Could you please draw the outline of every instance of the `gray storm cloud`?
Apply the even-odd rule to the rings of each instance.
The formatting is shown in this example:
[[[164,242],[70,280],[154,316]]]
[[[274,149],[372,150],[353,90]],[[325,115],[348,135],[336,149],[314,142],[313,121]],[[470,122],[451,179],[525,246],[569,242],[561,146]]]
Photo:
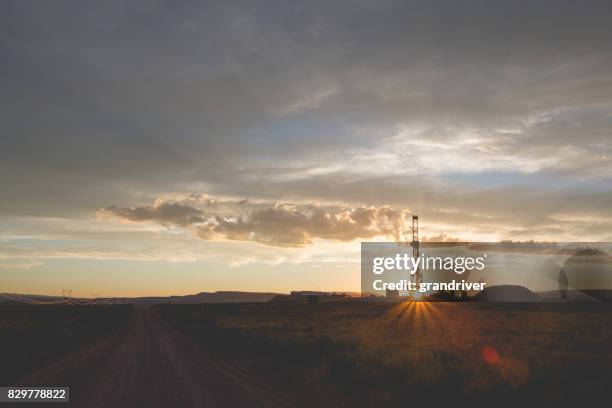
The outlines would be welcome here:
[[[84,218],[104,204],[152,202],[158,196],[205,190],[220,196],[247,196],[271,202],[343,202],[353,207],[386,205],[418,211],[429,223],[453,224],[460,229],[528,238],[542,230],[555,236],[562,232],[574,238],[610,239],[612,188],[612,30],[610,1],[545,0],[536,2],[496,1],[327,1],[323,2],[221,1],[144,2],[115,0],[97,2],[87,0],[54,2],[0,1],[0,70],[2,145],[0,149],[0,216],[16,221],[18,216]],[[261,226],[248,218],[265,216],[237,206],[219,213],[211,235],[257,236]],[[202,214],[178,207],[115,209],[129,219],[192,225]],[[319,234],[342,237],[334,228],[295,228],[308,236]],[[306,213],[307,221],[279,212],[296,224],[316,223],[314,212]]]
[[[202,212],[194,208],[178,203],[160,203],[152,206],[132,207],[123,208],[112,206],[103,209],[98,212],[98,217],[103,218],[109,214],[131,221],[155,221],[164,224],[172,224],[185,227],[197,223],[203,222]]]
[[[201,239],[212,240],[252,241],[272,246],[289,247],[300,247],[310,245],[317,239],[337,241],[349,241],[383,236],[393,239],[399,239],[404,231],[404,220],[408,213],[404,210],[387,207],[366,207],[348,208],[332,206],[321,207],[312,205],[275,204],[271,205],[259,205],[255,208],[248,209],[244,204],[240,204],[246,213],[228,214],[227,209],[237,203],[225,201],[212,206],[208,202],[202,209],[180,203],[157,202],[153,205],[136,207],[122,207],[110,206],[99,210],[97,214],[99,219],[117,218],[135,222],[148,221],[187,228]]]

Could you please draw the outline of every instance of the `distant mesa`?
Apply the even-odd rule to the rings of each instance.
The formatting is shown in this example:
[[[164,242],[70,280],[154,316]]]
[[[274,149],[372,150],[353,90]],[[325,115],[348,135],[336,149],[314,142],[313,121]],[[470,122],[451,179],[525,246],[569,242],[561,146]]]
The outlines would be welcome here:
[[[7,297],[2,294],[0,294],[0,305],[3,306],[17,305],[22,303],[22,302],[12,299],[11,299]]]
[[[180,296],[157,297],[109,298],[102,297],[93,299],[77,298],[66,298],[58,296],[51,296],[31,295],[0,293],[0,305],[19,304],[45,305],[60,304],[90,305],[97,304],[124,304],[151,305],[163,303],[185,304],[198,303],[239,303],[266,302],[278,295],[277,293],[267,292],[216,291],[218,292],[202,292],[197,294]]]
[[[474,296],[473,300],[483,302],[537,302],[542,300],[539,296],[530,290],[523,286],[517,285],[499,285],[495,286],[491,286],[486,288]]]
[[[39,305],[78,304],[86,304],[89,299],[83,299],[59,296],[39,295],[24,294],[4,293],[0,293],[0,305],[5,306],[22,304]]]
[[[195,301],[195,303],[226,303],[249,302],[266,302],[278,294],[274,293],[260,292],[221,291],[216,291],[218,292],[209,293],[203,292],[196,295],[189,295],[176,298],[182,298],[181,301]]]
[[[203,292],[190,295],[160,297],[119,297],[109,298],[105,297],[93,298],[66,298],[58,296],[47,296],[0,293],[0,305],[4,306],[20,304],[43,305],[56,305],[61,304],[84,305],[129,304],[149,306],[161,304],[244,303],[284,302],[311,303],[345,301],[359,299],[360,294],[355,292],[331,292],[309,291],[295,291],[288,294],[282,294],[270,292],[218,291],[216,292]]]
[[[600,256],[604,258],[610,259],[610,255],[604,251],[596,248],[578,248],[580,249],[572,248],[563,248],[558,254],[563,254],[575,256],[594,256],[598,257]]]
[[[180,296],[158,297],[125,298],[126,303],[145,304],[171,303],[178,304],[207,303],[237,303],[266,302],[273,298],[278,293],[266,292],[252,292],[230,291],[219,291],[215,292],[202,292],[197,294]]]

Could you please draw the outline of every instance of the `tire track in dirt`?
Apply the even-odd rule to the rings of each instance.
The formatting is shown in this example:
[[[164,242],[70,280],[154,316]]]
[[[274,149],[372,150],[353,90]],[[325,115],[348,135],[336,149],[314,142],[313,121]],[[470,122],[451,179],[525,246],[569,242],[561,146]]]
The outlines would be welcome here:
[[[292,406],[291,402],[266,385],[233,364],[210,355],[197,343],[164,322],[153,309],[135,308],[134,313],[127,325],[121,332],[72,354],[39,370],[20,383],[25,386],[45,385],[71,386],[71,407],[99,408],[146,407],[262,407],[271,408]]]

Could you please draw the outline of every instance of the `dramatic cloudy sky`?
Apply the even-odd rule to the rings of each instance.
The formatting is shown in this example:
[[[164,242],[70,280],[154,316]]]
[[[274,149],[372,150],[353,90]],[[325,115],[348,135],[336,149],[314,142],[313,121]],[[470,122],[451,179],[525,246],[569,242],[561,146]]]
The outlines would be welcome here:
[[[1,291],[53,293],[69,286],[79,295],[169,294],[213,290],[359,289],[359,241],[402,238],[410,214],[419,213],[424,235],[479,239],[612,240],[612,8],[607,1],[310,1],[60,1],[1,1],[0,5],[0,265]]]

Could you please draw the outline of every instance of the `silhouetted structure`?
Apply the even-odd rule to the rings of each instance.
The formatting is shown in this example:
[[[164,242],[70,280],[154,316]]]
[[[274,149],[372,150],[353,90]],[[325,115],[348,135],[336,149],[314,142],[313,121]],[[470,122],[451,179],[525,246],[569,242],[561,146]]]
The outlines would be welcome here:
[[[386,297],[399,297],[399,290],[396,290],[386,289]]]

